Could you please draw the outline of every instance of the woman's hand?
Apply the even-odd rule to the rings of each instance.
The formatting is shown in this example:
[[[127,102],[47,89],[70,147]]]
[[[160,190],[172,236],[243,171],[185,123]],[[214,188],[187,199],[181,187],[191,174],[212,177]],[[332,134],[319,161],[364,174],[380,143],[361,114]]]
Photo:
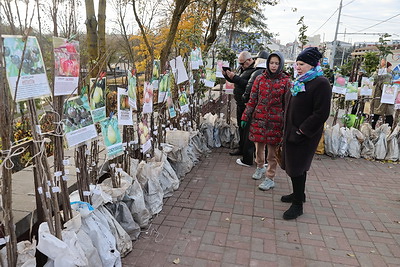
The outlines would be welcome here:
[[[307,137],[298,129],[292,129],[289,134],[288,137],[288,142],[296,144],[298,144],[306,140]]]

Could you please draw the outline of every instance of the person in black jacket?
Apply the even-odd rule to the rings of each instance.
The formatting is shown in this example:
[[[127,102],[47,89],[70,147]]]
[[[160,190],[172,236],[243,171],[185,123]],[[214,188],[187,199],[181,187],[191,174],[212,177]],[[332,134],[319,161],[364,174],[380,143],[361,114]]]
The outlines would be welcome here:
[[[254,148],[251,152],[250,149],[245,149],[245,129],[240,126],[240,122],[242,114],[245,109],[245,103],[242,97],[244,93],[249,80],[251,75],[255,71],[254,64],[254,60],[251,55],[248,51],[243,51],[239,54],[238,61],[240,66],[235,74],[234,72],[228,70],[222,72],[227,81],[234,83],[234,98],[236,102],[237,107],[236,108],[237,121],[239,128],[239,149],[229,153],[232,155],[243,155],[243,160],[238,159],[237,163],[241,165],[248,166],[253,165],[253,158]]]
[[[247,85],[244,93],[242,96],[244,103],[247,103],[250,97],[250,93],[253,86],[255,80],[266,68],[266,63],[270,53],[264,50],[258,53],[254,64],[255,70],[251,75]],[[249,140],[249,134],[251,122],[251,118],[244,128],[244,145],[247,156],[245,155],[243,156],[243,160],[239,159],[236,162],[240,165],[239,161],[244,162],[249,162],[249,159],[245,159],[250,157],[250,153],[254,154],[255,148],[254,142]],[[267,155],[268,151],[266,146],[265,151],[265,163],[266,161],[265,167],[267,164]]]
[[[306,200],[305,193],[305,188],[307,172],[310,168],[315,152],[323,132],[325,121],[329,118],[331,101],[332,90],[328,79],[324,77],[319,62],[322,56],[317,47],[308,47],[299,54],[296,60],[296,69],[299,76],[295,80],[293,86],[285,95],[283,150],[282,167],[290,177],[292,182],[293,193],[281,197],[281,202],[292,203],[289,209],[283,213],[284,220],[292,220],[303,214],[303,204]]]
[[[263,72],[266,68],[266,62],[269,56],[269,54],[267,51],[263,50],[264,51],[261,51],[257,54],[256,59],[254,66],[255,66],[255,70],[251,75],[246,87],[244,94],[242,96],[244,102],[247,103],[249,99],[251,90],[254,82],[257,77],[258,76],[263,73]]]

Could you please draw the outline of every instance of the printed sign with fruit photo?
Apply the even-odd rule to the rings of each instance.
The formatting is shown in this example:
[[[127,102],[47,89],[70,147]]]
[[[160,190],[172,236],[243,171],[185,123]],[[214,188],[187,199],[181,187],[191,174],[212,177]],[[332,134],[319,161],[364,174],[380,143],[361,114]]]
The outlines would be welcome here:
[[[137,110],[137,82],[136,75],[135,77],[136,72],[135,70],[132,70],[128,71],[128,89],[129,105],[134,109],[132,110]]]
[[[55,67],[54,72],[55,76],[79,77],[80,60],[79,55],[79,42],[75,41],[68,42],[68,40],[63,38],[53,37],[54,52],[55,60]]]
[[[48,82],[44,63],[38,41],[37,41],[36,37],[30,37],[24,38],[21,36],[13,36],[3,35],[4,53],[4,57],[7,77],[12,96],[14,96],[18,80],[18,89],[15,101],[19,102],[20,101],[32,98],[37,98],[51,94],[50,88]]]
[[[118,124],[121,125],[133,125],[132,113],[132,109],[130,105],[129,104],[129,98],[127,90],[124,88],[117,88],[118,92],[118,97],[117,95],[118,103]]]
[[[151,83],[147,82],[145,82],[144,84],[144,88],[143,105],[143,113],[152,113],[153,111],[153,88]]]
[[[142,153],[144,153],[148,151],[151,147],[151,138],[148,124],[146,118],[143,118],[141,122],[139,123],[138,127],[139,139],[142,150]]]
[[[91,90],[90,107],[92,111],[92,114],[94,122],[98,122],[106,118],[106,97],[105,99],[106,93],[106,78],[104,77],[96,81],[96,78],[94,78],[90,79],[90,85],[91,83],[90,90]]]
[[[110,156],[115,156],[120,154],[123,152],[123,148],[120,130],[119,130],[118,126],[118,122],[116,118],[112,117],[107,119],[100,122],[102,134],[103,136],[104,144],[107,148],[107,155]]]
[[[63,121],[63,128],[66,136],[67,142],[69,147],[74,146],[81,143],[91,139],[97,137],[97,132],[91,114],[88,100],[87,95],[82,95],[84,96],[79,96],[68,99],[64,104]]]
[[[68,41],[67,39],[58,37],[53,37],[54,55],[54,95],[64,95],[77,94],[78,92],[77,88],[78,86],[80,70],[79,43],[78,41]]]
[[[347,82],[345,78],[340,76],[337,76],[334,82],[332,90],[333,93],[343,94],[345,95],[347,91],[347,90],[346,86]]]

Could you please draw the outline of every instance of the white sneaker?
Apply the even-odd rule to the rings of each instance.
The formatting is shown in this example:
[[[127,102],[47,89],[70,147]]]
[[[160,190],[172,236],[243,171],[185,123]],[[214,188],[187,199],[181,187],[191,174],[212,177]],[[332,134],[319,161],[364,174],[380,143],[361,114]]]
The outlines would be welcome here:
[[[236,161],[237,164],[242,166],[249,167],[250,167],[250,165],[243,163],[241,159],[239,157]]]
[[[265,163],[264,165],[265,169],[268,165],[268,163]]]
[[[258,166],[255,172],[252,176],[253,179],[255,180],[259,180],[263,177],[264,177],[266,172],[266,168],[264,167],[260,168]]]
[[[257,187],[261,190],[266,191],[270,189],[275,187],[275,185],[274,181],[268,178],[267,178]]]

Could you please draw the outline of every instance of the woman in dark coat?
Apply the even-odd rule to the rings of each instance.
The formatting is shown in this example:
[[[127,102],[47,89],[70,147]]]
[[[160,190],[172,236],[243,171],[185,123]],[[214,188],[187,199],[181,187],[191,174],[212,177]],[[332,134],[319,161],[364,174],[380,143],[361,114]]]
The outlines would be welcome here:
[[[279,52],[274,52],[269,55],[266,64],[267,67],[264,72],[255,79],[250,95],[250,100],[246,103],[246,108],[242,116],[242,124],[246,125],[247,121],[251,121],[249,139],[254,142],[256,149],[256,159],[257,169],[252,178],[256,180],[264,178],[263,182],[259,185],[259,189],[264,190],[269,190],[275,186],[274,179],[276,171],[277,163],[275,156],[275,147],[282,141],[283,129],[283,98],[285,94],[291,86],[291,82],[288,74],[283,71],[284,60],[283,55]],[[268,163],[267,169],[265,167],[265,148],[267,145],[268,151],[267,157]]]
[[[283,147],[283,168],[290,177],[293,185],[293,194],[282,196],[281,201],[292,203],[291,207],[282,215],[285,220],[294,219],[303,214],[303,202],[305,202],[305,192],[306,173],[310,168],[313,157],[323,132],[324,123],[329,116],[332,90],[328,79],[324,77],[319,62],[322,56],[316,47],[309,47],[302,51],[297,58],[296,63],[296,69],[299,76],[296,79],[293,87],[285,96],[284,128]]]

